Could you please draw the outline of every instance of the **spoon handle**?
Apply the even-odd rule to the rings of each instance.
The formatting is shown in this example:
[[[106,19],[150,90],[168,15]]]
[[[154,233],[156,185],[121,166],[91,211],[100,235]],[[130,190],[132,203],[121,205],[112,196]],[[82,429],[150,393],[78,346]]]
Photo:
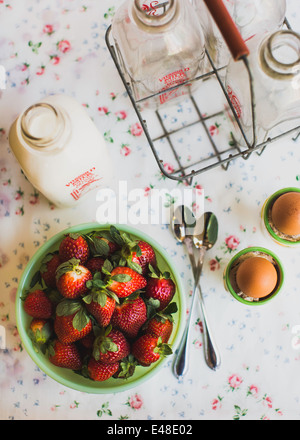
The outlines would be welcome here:
[[[173,372],[177,379],[184,376],[188,370],[189,353],[191,345],[189,340],[190,332],[189,333],[193,309],[194,307],[196,294],[201,273],[202,269],[203,262],[204,256],[204,252],[197,265],[195,264],[195,260],[193,252],[193,246],[192,241],[187,240],[186,244],[189,254],[191,261],[194,276],[195,280],[193,293],[192,295],[190,308],[188,317],[182,338],[177,352],[174,360],[173,367]]]
[[[221,361],[220,355],[215,343],[212,338],[210,329],[208,324],[205,307],[203,298],[200,284],[198,284],[198,288],[200,304],[201,309],[202,313],[203,329],[203,337],[204,353],[206,362],[209,368],[213,370],[219,368]]]
[[[192,314],[193,306],[194,306],[197,289],[197,282],[195,284],[192,296],[190,308],[188,318],[185,327],[184,331],[177,353],[176,353],[173,365],[173,372],[177,379],[184,376],[188,370],[189,351],[190,347],[189,337],[190,333],[189,334],[190,325]]]

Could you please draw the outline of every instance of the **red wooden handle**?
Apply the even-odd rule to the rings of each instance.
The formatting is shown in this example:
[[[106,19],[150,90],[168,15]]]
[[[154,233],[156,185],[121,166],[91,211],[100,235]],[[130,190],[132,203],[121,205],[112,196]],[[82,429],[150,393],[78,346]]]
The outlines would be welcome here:
[[[208,8],[220,31],[233,57],[236,61],[240,59],[243,56],[249,55],[249,50],[247,46],[243,40],[238,29],[235,24],[232,18],[224,4],[222,0],[203,0]]]

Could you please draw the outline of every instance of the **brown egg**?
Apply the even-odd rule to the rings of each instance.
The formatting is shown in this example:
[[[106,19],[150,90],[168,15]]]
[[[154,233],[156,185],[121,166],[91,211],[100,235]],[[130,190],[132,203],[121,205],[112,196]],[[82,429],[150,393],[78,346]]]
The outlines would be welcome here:
[[[289,235],[300,235],[300,192],[288,192],[279,197],[275,202],[272,208],[271,214],[273,223],[278,230],[284,234]]]
[[[239,289],[245,294],[250,297],[257,298],[261,298],[267,296],[275,289],[278,279],[277,272],[273,264],[268,260],[262,257],[255,256],[245,259],[239,266],[237,272],[236,279]]]

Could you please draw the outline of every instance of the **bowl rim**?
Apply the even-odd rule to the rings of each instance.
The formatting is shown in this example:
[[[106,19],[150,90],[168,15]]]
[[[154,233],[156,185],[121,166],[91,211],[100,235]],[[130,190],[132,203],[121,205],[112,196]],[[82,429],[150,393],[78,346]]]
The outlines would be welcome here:
[[[270,206],[274,201],[276,199],[280,196],[286,193],[291,192],[299,192],[300,194],[300,188],[294,187],[286,187],[288,188],[283,188],[277,191],[270,196],[266,201],[263,208],[263,219],[265,227],[267,231],[274,241],[285,246],[293,247],[298,246],[299,246],[300,242],[300,240],[293,242],[280,237],[276,234],[270,225],[268,219],[268,213]]]
[[[284,269],[282,264],[280,260],[274,252],[268,249],[261,247],[254,246],[250,247],[244,249],[239,252],[231,259],[226,268],[225,273],[225,280],[226,286],[232,296],[240,302],[246,305],[255,306],[259,306],[271,301],[281,290],[283,285],[285,276],[284,273]],[[269,255],[273,257],[277,264],[279,269],[280,275],[280,280],[276,290],[270,297],[269,295],[264,299],[259,300],[261,301],[249,301],[239,296],[234,290],[229,280],[229,274],[232,266],[235,261],[241,256],[247,253],[252,252],[256,252],[261,252]]]
[[[169,361],[169,357],[162,358],[158,362],[149,372],[129,382],[125,382],[116,386],[107,387],[101,388],[99,384],[98,387],[93,387],[93,382],[91,379],[90,384],[77,384],[67,378],[63,378],[50,367],[44,364],[40,355],[34,349],[31,341],[21,320],[22,310],[21,294],[28,274],[37,261],[45,254],[45,248],[50,248],[54,246],[64,234],[79,232],[81,230],[90,231],[95,229],[102,230],[106,230],[110,228],[111,224],[102,224],[95,222],[88,222],[66,228],[56,233],[40,246],[30,259],[25,268],[20,279],[17,290],[15,307],[16,321],[17,328],[22,342],[27,353],[38,367],[49,377],[62,385],[77,391],[93,394],[115,394],[136,387],[152,378]],[[147,234],[135,228],[128,225],[114,224],[117,229],[137,237],[142,240],[146,241],[154,247],[165,261],[170,270],[177,287],[177,292],[180,300],[179,315],[182,319],[178,319],[176,333],[172,342],[173,354],[183,333],[185,322],[184,318],[186,310],[186,299],[184,294],[183,283],[179,275],[176,267],[164,248],[154,239]]]

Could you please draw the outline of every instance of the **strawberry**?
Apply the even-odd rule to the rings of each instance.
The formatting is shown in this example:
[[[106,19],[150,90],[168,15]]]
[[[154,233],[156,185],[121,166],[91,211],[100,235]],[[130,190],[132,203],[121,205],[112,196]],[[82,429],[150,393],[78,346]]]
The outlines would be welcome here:
[[[154,250],[150,244],[144,241],[138,241],[137,246],[139,247],[139,251],[135,252],[132,253],[132,262],[136,263],[140,265],[142,269],[142,274],[143,276],[147,275],[148,271],[149,264],[154,267],[155,267],[157,263],[156,259],[156,255]]]
[[[150,264],[155,267],[157,265],[155,252],[151,245],[145,241],[141,240],[137,240],[132,238],[127,234],[123,232],[118,231],[116,227],[111,226],[110,230],[110,234],[113,240],[121,246],[119,253],[118,251],[119,261],[119,265],[125,266],[125,264],[132,269],[140,273],[144,276],[146,276],[148,269],[148,265]]]
[[[24,302],[24,309],[27,314],[34,318],[48,319],[52,316],[53,310],[53,305],[51,301],[44,290],[37,289],[33,291],[25,294],[21,298]]]
[[[112,292],[105,288],[105,283],[101,279],[101,274],[97,271],[93,278],[93,280],[89,280],[86,285],[91,290],[87,295],[83,297],[83,301],[85,302],[87,311],[92,314],[98,323],[102,327],[107,327],[110,322],[113,312],[115,308],[115,304],[119,301],[118,297]]]
[[[89,269],[92,274],[94,274],[97,272],[101,272],[102,270],[103,265],[105,261],[102,257],[92,257],[86,262],[85,267]]]
[[[85,309],[83,305],[80,301],[76,300],[67,300],[65,299],[58,304],[56,308],[56,316],[54,322],[54,330],[58,338],[62,343],[67,344],[71,343],[83,338],[92,331],[92,322]]]
[[[146,334],[141,336],[133,342],[131,353],[142,366],[149,366],[153,363],[158,361],[162,356],[166,356],[172,354],[172,351],[169,345],[163,343],[160,337],[155,337],[150,334]]]
[[[86,282],[92,278],[92,274],[85,266],[81,265],[79,260],[73,258],[59,265],[56,272],[56,283],[58,291],[66,298],[74,299],[86,293],[89,290],[86,286]]]
[[[172,333],[173,329],[174,318],[173,318],[172,314],[177,312],[177,306],[174,302],[169,304],[163,312],[158,312],[148,321],[146,326],[144,330],[146,333],[156,337],[161,337],[163,343],[167,343]]]
[[[73,370],[80,370],[83,366],[80,354],[75,344],[72,343],[68,344],[64,344],[59,341],[56,338],[48,349],[49,356],[49,360],[52,364],[56,366]]]
[[[151,272],[149,277],[145,291],[145,298],[153,298],[160,301],[160,305],[158,311],[163,310],[170,303],[174,296],[176,291],[176,286],[170,276],[169,272],[165,272],[162,274],[158,269],[154,270],[154,269],[150,264],[149,268]]]
[[[128,267],[116,267],[110,272],[110,276],[108,279],[107,288],[111,291],[115,293],[119,298],[123,298],[127,297],[134,292],[138,290],[142,289],[146,286],[147,282],[144,277],[134,270]]]
[[[90,250],[93,256],[102,257],[107,257],[113,254],[119,249],[119,245],[113,241],[108,231],[102,231],[100,232],[94,231],[84,236],[89,245]]]
[[[119,361],[127,356],[130,352],[130,347],[128,342],[123,333],[116,329],[112,329],[110,324],[106,329],[102,329],[101,333],[95,340],[93,352],[93,357],[97,360],[107,363],[114,363]]]
[[[90,252],[88,244],[84,237],[82,235],[75,233],[71,233],[66,235],[59,245],[59,255],[62,262],[67,261],[73,258],[78,259],[82,265],[88,260]]]
[[[53,330],[53,326],[51,321],[47,319],[33,318],[31,322],[29,327],[28,334],[33,343],[33,344],[36,349],[36,351],[39,351],[40,346],[46,343],[50,338],[52,334]]]
[[[42,279],[43,279],[47,287],[56,288],[56,270],[61,263],[60,256],[56,253],[50,253],[43,259],[40,270]]]
[[[133,294],[123,300],[122,304],[117,304],[113,313],[111,321],[113,327],[118,329],[122,331],[126,337],[130,338],[134,338],[137,336],[138,332],[147,319],[147,310],[146,305],[142,298],[136,295],[137,294]]]
[[[98,361],[91,357],[89,360],[87,367],[88,373],[88,375],[92,380],[101,382],[107,380],[111,377],[118,371],[119,367],[119,362],[116,362],[109,364]]]

